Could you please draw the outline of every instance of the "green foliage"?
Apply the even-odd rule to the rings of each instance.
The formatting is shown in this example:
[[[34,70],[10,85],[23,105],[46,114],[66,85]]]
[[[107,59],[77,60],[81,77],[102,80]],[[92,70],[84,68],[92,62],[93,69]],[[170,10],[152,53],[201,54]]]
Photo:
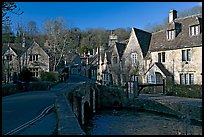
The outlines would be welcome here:
[[[43,81],[49,81],[54,82],[58,81],[58,73],[54,72],[42,72],[41,75],[40,79]]]
[[[20,73],[19,76],[19,80],[26,81],[26,82],[30,82],[32,78],[32,73],[28,68],[24,67]]]
[[[202,86],[200,85],[173,85],[171,90],[170,90],[165,94],[167,95],[178,96],[182,97],[197,98],[202,98]]]

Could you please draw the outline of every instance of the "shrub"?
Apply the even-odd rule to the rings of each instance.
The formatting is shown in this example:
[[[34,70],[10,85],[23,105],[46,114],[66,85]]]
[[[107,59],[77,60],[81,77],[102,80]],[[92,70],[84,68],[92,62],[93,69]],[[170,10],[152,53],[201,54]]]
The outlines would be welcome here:
[[[19,76],[19,80],[23,81],[30,82],[32,77],[32,73],[28,68],[24,67],[20,73]]]
[[[41,72],[41,77],[39,78],[43,81],[49,81],[54,82],[58,81],[58,76],[60,75],[56,72]]]

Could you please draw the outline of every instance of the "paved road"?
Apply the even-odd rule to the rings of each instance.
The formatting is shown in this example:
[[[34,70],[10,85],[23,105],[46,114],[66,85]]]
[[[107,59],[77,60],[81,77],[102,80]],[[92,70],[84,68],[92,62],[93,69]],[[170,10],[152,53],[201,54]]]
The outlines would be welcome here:
[[[2,98],[2,134],[5,134],[14,129],[36,117],[47,107],[54,103],[56,94],[60,94],[63,93],[65,88],[72,88],[78,84],[82,82],[88,81],[90,80],[84,77],[80,77],[75,75],[70,75],[69,79],[66,83],[64,82],[57,85],[52,88],[48,91],[32,91],[21,93],[16,94],[8,96]]]

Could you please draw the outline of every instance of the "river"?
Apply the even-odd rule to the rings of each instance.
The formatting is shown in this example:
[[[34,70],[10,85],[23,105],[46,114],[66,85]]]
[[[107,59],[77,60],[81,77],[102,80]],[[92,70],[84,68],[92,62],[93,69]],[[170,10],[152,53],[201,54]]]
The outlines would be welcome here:
[[[198,122],[185,120],[187,119],[182,120],[174,116],[153,112],[147,111],[138,110],[126,109],[122,109],[116,108],[118,109],[105,109],[101,110],[94,114],[94,115],[84,126],[84,132],[88,135],[179,135],[186,135],[184,134],[193,135],[202,135],[202,124]]]

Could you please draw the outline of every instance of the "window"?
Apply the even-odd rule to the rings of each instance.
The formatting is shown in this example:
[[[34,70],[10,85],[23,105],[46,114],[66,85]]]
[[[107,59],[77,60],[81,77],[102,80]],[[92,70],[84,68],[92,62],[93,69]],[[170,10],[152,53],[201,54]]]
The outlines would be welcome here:
[[[38,55],[30,55],[29,61],[38,61]]]
[[[185,85],[190,85],[188,84],[193,85],[194,83],[194,74],[192,73],[188,74],[190,73],[184,73],[186,74],[181,73],[183,74],[180,74],[180,84]]]
[[[8,61],[12,61],[12,55],[6,55],[6,60]]]
[[[192,73],[190,74],[189,75],[189,84],[192,85],[194,84],[194,74]]]
[[[167,33],[167,39],[170,40],[174,39],[175,38],[175,34],[174,30],[168,30]]]
[[[147,83],[154,83],[155,82],[154,77],[152,74],[148,74],[150,75],[147,75]]]
[[[182,50],[182,61],[191,61],[191,50],[189,49],[185,50]]]
[[[190,61],[191,59],[191,53],[190,49],[187,49],[187,61]]]
[[[199,25],[194,25],[196,26],[191,26],[190,29],[190,36],[194,36],[199,34]]]
[[[161,63],[161,62],[165,62],[165,52],[161,52],[163,53],[158,53],[158,62]]]
[[[36,77],[40,76],[39,75],[39,69],[37,68],[30,68],[30,72],[31,71],[33,76]]]
[[[136,75],[132,75],[131,78],[132,81],[138,81],[138,77]]]
[[[135,53],[131,53],[131,60],[132,64],[136,64],[137,54]]]
[[[188,74],[184,74],[185,78],[185,85],[188,85]]]
[[[165,52],[162,52],[162,62],[165,62]]]
[[[158,61],[160,64],[161,60],[161,53],[158,53]]]
[[[184,75],[182,74],[180,74],[180,84],[183,85],[184,83]]]

